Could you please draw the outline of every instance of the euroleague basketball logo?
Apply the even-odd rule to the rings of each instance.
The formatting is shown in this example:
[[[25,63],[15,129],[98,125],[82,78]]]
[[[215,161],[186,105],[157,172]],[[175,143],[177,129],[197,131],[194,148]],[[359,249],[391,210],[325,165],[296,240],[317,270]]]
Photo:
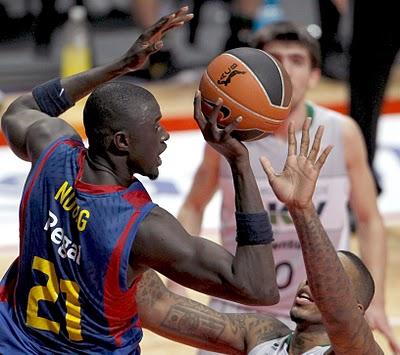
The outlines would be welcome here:
[[[220,85],[222,85],[226,86],[230,84],[232,80],[233,77],[239,74],[243,74],[242,75],[246,73],[245,71],[241,71],[236,69],[237,68],[237,64],[235,63],[233,63],[229,68],[222,73],[218,81],[216,82]]]

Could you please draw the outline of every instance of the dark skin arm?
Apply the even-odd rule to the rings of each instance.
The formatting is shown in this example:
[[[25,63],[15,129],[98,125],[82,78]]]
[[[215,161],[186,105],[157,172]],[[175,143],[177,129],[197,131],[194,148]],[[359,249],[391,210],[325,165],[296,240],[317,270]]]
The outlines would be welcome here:
[[[132,251],[131,266],[135,277],[148,267],[153,268],[173,280],[183,285],[204,293],[246,304],[257,305],[269,305],[279,301],[271,243],[248,246],[238,246],[234,256],[218,245],[202,238],[193,237],[189,235],[177,220],[163,209],[157,207],[145,219],[140,225]],[[200,107],[200,94],[198,93],[195,100],[195,116],[205,138],[209,144],[227,158],[231,166],[236,194],[236,211],[251,213],[263,212],[264,208],[250,164],[247,150],[244,145],[230,135],[237,122],[223,129],[216,128],[216,119],[222,102],[218,103],[208,121],[202,115]]]
[[[139,314],[143,327],[169,339],[195,347],[211,351],[232,354],[245,354],[252,348],[254,343],[265,341],[286,335],[291,331],[276,319],[264,315],[246,314],[225,314],[217,312],[208,307],[189,299],[175,294],[169,291],[155,272],[150,270],[145,273],[139,284],[136,298]]]
[[[149,55],[159,50],[163,44],[162,39],[166,32],[176,27],[180,27],[192,18],[192,14],[187,14],[188,8],[184,7],[176,12],[162,18],[150,28],[146,29],[133,45],[121,58],[110,64],[95,68],[61,80],[61,84],[67,95],[74,103],[88,94],[101,84],[142,67]],[[51,117],[40,111],[32,94],[27,94],[20,97],[13,102],[5,113],[1,121],[1,126],[11,148],[16,155],[22,159],[35,163],[43,149],[54,140],[65,135],[79,137],[77,133],[68,123],[61,119]]]
[[[318,158],[323,131],[323,127],[319,127],[310,151],[310,143],[309,132],[310,120],[306,120],[303,129],[299,155],[296,155],[297,145],[293,125],[289,126],[288,157],[283,171],[280,175],[275,174],[270,163],[266,158],[262,158],[262,163],[271,185],[277,197],[286,204],[293,219],[300,241],[307,274],[308,281],[314,300],[320,311],[324,325],[331,342],[333,354],[382,354],[381,350],[374,340],[372,332],[359,306],[349,278],[344,269],[333,246],[322,225],[312,202],[312,198],[319,173],[332,147],[327,147]]]

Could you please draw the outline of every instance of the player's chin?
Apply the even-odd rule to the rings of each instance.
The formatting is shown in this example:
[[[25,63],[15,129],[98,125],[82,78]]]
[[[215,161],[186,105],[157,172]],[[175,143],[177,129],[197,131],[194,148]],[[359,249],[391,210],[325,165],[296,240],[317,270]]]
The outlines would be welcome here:
[[[155,180],[157,179],[159,175],[159,171],[158,167],[155,167],[152,171],[147,174],[147,177],[151,180]]]
[[[303,322],[312,323],[318,322],[320,320],[320,316],[319,312],[315,308],[310,305],[306,306],[302,305],[298,305],[294,304],[291,309],[290,312],[290,317],[292,321],[298,324]]]

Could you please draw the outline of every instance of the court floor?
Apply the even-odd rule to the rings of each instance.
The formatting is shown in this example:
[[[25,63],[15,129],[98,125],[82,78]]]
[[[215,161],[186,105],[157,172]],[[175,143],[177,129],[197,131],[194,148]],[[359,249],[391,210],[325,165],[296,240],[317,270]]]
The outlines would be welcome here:
[[[380,198],[379,207],[384,215],[388,240],[388,264],[386,290],[387,311],[398,338],[400,340],[400,287],[398,286],[400,270],[400,207],[398,203],[400,195],[397,176],[400,176],[400,144],[397,137],[400,130],[400,115],[386,116],[381,120],[386,123],[380,131],[380,150],[377,157],[379,169],[383,172],[384,185],[388,188]],[[198,132],[185,131],[172,133],[167,152],[163,158],[163,164],[158,182],[150,183],[146,186],[155,201],[172,213],[176,213],[190,184],[191,177],[200,159],[204,145]],[[4,168],[0,169],[0,227],[2,231],[0,241],[0,276],[4,273],[10,263],[17,256],[18,236],[18,202],[24,178],[30,166],[13,157],[7,147],[0,147],[0,160]],[[163,113],[167,117],[164,121],[169,128],[180,130],[193,127],[187,122],[191,115],[193,95],[195,88],[193,82],[176,85],[153,85],[149,86],[159,100]],[[152,355],[166,354],[185,355],[195,354],[195,349],[172,342],[146,331],[141,345],[143,354]],[[310,98],[324,104],[344,106],[346,95],[345,86],[325,80],[318,88],[311,93]],[[219,197],[217,195],[206,212],[204,234],[217,241]],[[400,76],[396,74],[397,79],[390,87],[388,97],[396,101],[400,99]],[[82,105],[80,103],[65,118],[79,127]],[[208,297],[190,290],[189,295],[201,302],[207,302]],[[378,333],[376,338],[387,354],[391,354],[385,341]],[[182,147],[191,147],[189,155],[182,159]],[[357,251],[358,239],[352,237],[352,249]],[[6,104],[15,96],[11,95],[7,99]],[[178,168],[179,174],[175,174]]]

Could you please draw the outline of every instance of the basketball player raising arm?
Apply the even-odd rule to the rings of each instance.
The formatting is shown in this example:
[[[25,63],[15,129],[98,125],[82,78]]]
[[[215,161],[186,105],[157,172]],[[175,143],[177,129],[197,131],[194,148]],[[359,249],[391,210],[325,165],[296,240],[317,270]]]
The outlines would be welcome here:
[[[223,130],[216,127],[216,120],[221,103],[214,110],[209,121],[205,120],[200,108],[200,95],[196,94],[194,115],[206,140],[227,159],[232,169],[236,192],[237,218],[239,222],[237,251],[234,256],[218,245],[207,240],[190,236],[174,217],[159,206],[154,206],[140,223],[131,250],[128,274],[128,285],[150,267],[198,291],[248,304],[275,304],[279,298],[276,285],[271,246],[272,233],[267,214],[264,209],[255,180],[250,167],[247,148],[229,134],[240,120]],[[132,175],[136,173],[153,178],[158,177],[158,167],[161,163],[159,156],[166,148],[165,142],[170,136],[159,124],[161,116],[158,104],[150,93],[142,93],[137,102],[128,102],[127,89],[106,107],[95,109],[93,105],[100,105],[107,97],[100,98],[101,94],[110,98],[112,93],[104,94],[107,90],[105,84],[86,102],[85,115],[94,121],[88,125],[89,118],[84,122],[89,141],[89,149],[82,176],[83,182],[95,185],[117,185],[127,188],[132,184]],[[34,166],[42,152],[50,143],[63,136],[77,136],[75,130],[62,119],[54,118],[55,114],[50,109],[46,113],[41,109],[47,104],[51,105],[65,95],[74,103],[104,83],[141,67],[150,55],[162,47],[162,38],[166,32],[182,25],[193,17],[187,12],[189,8],[185,7],[172,14],[163,18],[153,26],[145,31],[123,57],[111,64],[96,68],[61,80],[58,93],[50,92],[54,87],[40,86],[34,90],[34,94],[27,94],[16,100],[7,111],[2,120],[2,127],[14,152],[21,158],[32,162]],[[100,115],[108,110],[106,120],[117,121],[121,113],[119,105],[128,106],[126,122],[116,130],[113,122],[104,122],[106,126],[95,131],[93,126],[102,124]],[[103,148],[98,139],[100,132],[112,132],[110,136],[105,138],[109,145]],[[43,95],[46,101],[40,109],[37,102]],[[144,106],[142,117],[133,116]],[[138,91],[134,86],[131,97]],[[254,275],[256,269],[264,270]],[[119,84],[115,84],[114,94]]]
[[[323,128],[319,128],[311,148],[308,132],[309,121],[304,124],[300,152],[296,152],[297,145],[293,125],[289,125],[289,139],[287,160],[282,174],[276,174],[267,158],[261,158],[261,162],[276,196],[288,206],[298,232],[307,273],[307,280],[300,284],[290,313],[297,326],[293,332],[277,319],[265,315],[255,314],[228,314],[220,313],[186,298],[174,294],[168,290],[154,272],[148,272],[143,278],[139,286],[137,301],[143,326],[159,334],[181,342],[208,350],[232,354],[246,354],[257,355],[274,354],[278,355],[325,354],[379,355],[383,353],[375,341],[364,314],[373,295],[373,279],[359,258],[348,252],[336,252],[323,227],[312,201],[312,197],[320,170],[329,154],[332,146],[327,147],[318,157]]]

